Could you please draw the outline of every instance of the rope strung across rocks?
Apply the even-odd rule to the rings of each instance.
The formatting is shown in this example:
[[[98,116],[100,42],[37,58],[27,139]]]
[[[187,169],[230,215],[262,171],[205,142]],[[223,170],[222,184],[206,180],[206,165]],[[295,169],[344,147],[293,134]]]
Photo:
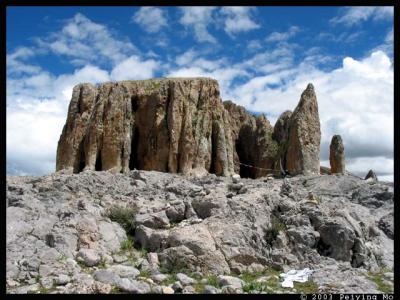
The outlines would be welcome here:
[[[269,169],[257,167],[241,163],[239,163],[239,164],[244,166],[253,168],[262,170],[273,171],[277,171],[279,170],[273,169]]]

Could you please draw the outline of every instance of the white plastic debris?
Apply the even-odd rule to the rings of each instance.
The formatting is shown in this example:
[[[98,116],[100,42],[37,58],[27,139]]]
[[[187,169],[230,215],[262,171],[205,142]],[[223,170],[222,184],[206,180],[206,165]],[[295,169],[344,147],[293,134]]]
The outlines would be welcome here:
[[[309,269],[310,268],[306,268],[302,270],[291,270],[285,273],[281,273],[279,276],[283,278],[283,282],[281,284],[282,287],[293,288],[294,286],[293,281],[305,283],[304,282],[308,281],[309,276],[313,273],[313,270]]]

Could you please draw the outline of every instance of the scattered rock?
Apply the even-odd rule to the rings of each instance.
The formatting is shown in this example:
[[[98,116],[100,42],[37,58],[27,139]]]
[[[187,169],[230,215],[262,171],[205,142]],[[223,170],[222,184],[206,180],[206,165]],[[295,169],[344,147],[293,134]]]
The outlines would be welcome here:
[[[117,282],[117,287],[123,291],[130,293],[137,294],[145,294],[150,293],[151,289],[149,284],[145,282],[133,280],[131,280],[127,278],[123,278]]]
[[[122,265],[114,265],[107,269],[108,270],[114,273],[122,278],[128,278],[133,279],[137,277],[140,273],[140,271],[134,267]]]
[[[189,286],[185,286],[182,291],[182,294],[195,294],[196,292],[195,288],[193,286],[187,285]]]
[[[314,281],[322,288],[340,281],[341,285],[335,291],[351,292],[377,292],[373,282],[365,278],[365,272],[392,271],[394,259],[393,253],[394,221],[394,186],[380,181],[370,184],[359,178],[346,174],[339,176],[298,176],[284,179],[278,178],[265,182],[265,178],[252,180],[244,178],[239,181],[247,188],[247,193],[239,194],[235,190],[231,198],[226,198],[231,180],[211,175],[192,177],[154,171],[140,171],[140,176],[146,180],[146,187],[139,189],[133,185],[137,171],[127,174],[85,171],[75,175],[55,174],[39,177],[7,177],[7,185],[15,188],[7,189],[7,197],[18,199],[19,206],[7,206],[6,288],[8,293],[41,292],[40,278],[52,293],[108,293],[119,285],[129,293],[139,293],[148,291],[162,293],[165,286],[160,287],[168,278],[159,272],[189,274],[195,282],[189,284],[181,278],[182,292],[202,288],[195,284],[209,285],[210,276],[251,272],[261,272],[265,268],[278,268],[282,271],[301,268],[305,265],[316,270]],[[153,215],[184,202],[185,219],[164,228],[149,228],[143,224],[135,226],[133,242],[129,240],[123,226],[130,224],[136,214]],[[209,288],[209,292],[242,293],[242,285],[226,282],[222,289]],[[109,217],[109,208],[117,204],[123,212],[129,210],[128,219],[124,219],[125,214]],[[90,267],[83,261],[86,251],[96,257],[97,265]],[[76,202],[85,198],[86,210],[79,210]],[[196,211],[189,219],[185,216],[195,202]],[[48,234],[54,236],[54,245],[45,241]],[[311,197],[319,200],[318,205],[309,203]],[[385,281],[392,282],[390,275]]]
[[[177,281],[172,285],[172,289],[173,289],[175,293],[180,293],[183,289],[183,284],[182,286],[181,282]]]
[[[184,286],[194,284],[195,282],[196,281],[192,278],[182,273],[177,273],[179,274],[176,274],[177,279],[181,282]]]
[[[164,274],[155,274],[154,276],[153,274],[151,278],[157,283],[160,283],[168,279],[168,276]]]
[[[90,267],[95,266],[99,264],[101,260],[101,258],[94,249],[80,249],[77,255],[77,259],[78,261],[82,261],[85,265]]]
[[[217,294],[219,293],[219,289],[216,288],[216,287],[209,285],[205,285],[204,288],[204,294]]]
[[[94,279],[103,283],[105,283],[113,285],[118,285],[121,279],[121,278],[110,270],[106,269],[100,269],[102,270],[98,270],[93,273],[93,277]]]
[[[54,279],[55,284],[60,285],[65,285],[71,281],[71,280],[70,276],[63,274],[59,274],[61,275],[57,275],[59,276]]]
[[[241,289],[244,283],[242,280],[236,277],[228,276],[224,275],[220,275],[217,277],[219,285],[223,287],[226,286],[230,286],[234,288],[235,289]]]
[[[165,294],[174,294],[174,291],[172,287],[166,286],[168,287],[164,287],[162,291],[164,295]]]
[[[371,179],[373,181],[378,181],[378,180],[377,176],[373,170],[369,170],[366,176],[365,175],[365,180]]]

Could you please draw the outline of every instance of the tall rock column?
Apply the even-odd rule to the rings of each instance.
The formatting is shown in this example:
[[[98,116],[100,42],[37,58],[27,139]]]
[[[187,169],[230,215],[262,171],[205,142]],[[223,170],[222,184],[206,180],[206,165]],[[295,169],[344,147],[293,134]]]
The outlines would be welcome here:
[[[290,123],[288,145],[286,156],[286,169],[292,174],[319,174],[320,170],[320,166],[319,162],[321,134],[317,100],[313,85],[309,83],[307,87],[303,92],[296,108],[290,118]]]
[[[63,169],[78,172],[84,162],[83,155],[83,142],[93,109],[95,104],[95,100],[97,93],[96,87],[88,83],[83,83],[73,87],[72,97],[69,105],[67,119],[62,131],[61,137],[58,143],[56,165],[56,172]]]
[[[334,174],[344,174],[345,170],[345,158],[344,147],[342,139],[340,135],[334,135],[332,138],[330,146],[330,155],[329,157],[331,169],[331,173]]]

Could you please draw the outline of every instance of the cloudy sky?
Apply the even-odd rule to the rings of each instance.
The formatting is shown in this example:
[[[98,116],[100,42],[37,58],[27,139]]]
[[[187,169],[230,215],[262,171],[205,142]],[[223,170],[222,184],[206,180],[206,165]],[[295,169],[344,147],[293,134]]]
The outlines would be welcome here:
[[[231,100],[253,112],[266,114],[272,125],[284,110],[293,110],[308,82],[312,82],[316,90],[322,129],[321,165],[329,166],[329,145],[332,135],[340,134],[344,140],[347,170],[364,177],[369,169],[375,170],[381,180],[393,180],[393,121],[393,7],[7,7],[7,175],[39,175],[54,172],[57,143],[65,121],[73,86],[81,82],[99,83],[106,81],[181,76],[208,76],[219,80],[223,100]]]

